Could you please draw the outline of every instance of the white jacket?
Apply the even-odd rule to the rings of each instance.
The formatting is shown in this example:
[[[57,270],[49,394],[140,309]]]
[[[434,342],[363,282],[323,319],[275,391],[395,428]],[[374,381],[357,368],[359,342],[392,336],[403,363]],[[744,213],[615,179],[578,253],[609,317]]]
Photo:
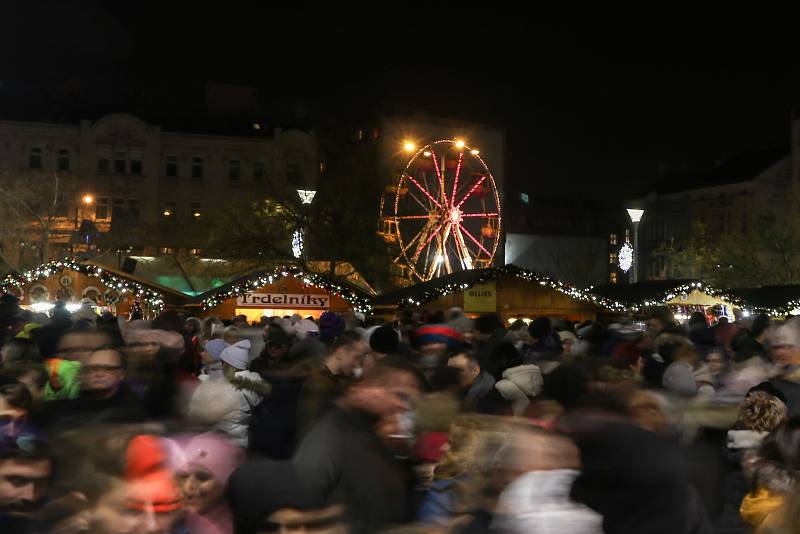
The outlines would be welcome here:
[[[234,379],[226,386],[232,390],[231,394],[238,398],[238,404],[232,405],[228,411],[221,416],[214,426],[219,431],[227,435],[232,442],[246,448],[248,444],[248,431],[251,417],[254,409],[270,391],[270,385],[262,379],[258,373],[247,371],[240,371],[234,374]]]

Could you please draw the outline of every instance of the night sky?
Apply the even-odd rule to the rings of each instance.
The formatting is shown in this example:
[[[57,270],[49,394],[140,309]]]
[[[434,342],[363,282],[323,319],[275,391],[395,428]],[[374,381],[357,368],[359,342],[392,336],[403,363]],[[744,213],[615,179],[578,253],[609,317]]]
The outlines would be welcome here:
[[[182,105],[195,86],[208,80],[257,86],[274,104],[276,115],[289,109],[311,118],[344,113],[354,117],[371,113],[421,111],[504,126],[508,134],[507,189],[562,196],[597,190],[611,197],[648,187],[661,175],[706,168],[737,153],[789,146],[790,118],[800,95],[796,24],[781,13],[747,14],[736,20],[722,17],[704,18],[682,14],[669,17],[630,13],[622,16],[586,17],[586,23],[550,24],[539,16],[478,10],[436,9],[398,9],[390,13],[364,13],[313,9],[286,11],[237,7],[236,3],[219,3],[212,9],[192,4],[180,13],[131,4],[77,8],[73,3],[29,1],[5,8],[0,19],[0,78],[6,88],[22,84],[40,88],[69,79],[85,80],[102,106],[123,110],[137,108],[131,100],[160,100],[161,105]]]

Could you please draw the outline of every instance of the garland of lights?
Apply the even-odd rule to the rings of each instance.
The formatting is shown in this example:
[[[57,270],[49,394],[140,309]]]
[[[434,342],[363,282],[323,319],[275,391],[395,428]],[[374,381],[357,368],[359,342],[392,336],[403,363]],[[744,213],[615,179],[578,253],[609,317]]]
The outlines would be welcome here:
[[[65,270],[71,270],[90,277],[98,278],[107,288],[122,294],[130,293],[148,304],[156,313],[162,309],[164,305],[163,295],[136,282],[119,277],[95,265],[79,263],[74,257],[60,260],[52,261],[25,272],[8,274],[0,283],[0,292],[4,292],[13,287],[20,288],[24,285],[36,281],[42,280]]]
[[[341,285],[329,281],[317,274],[304,272],[296,267],[285,267],[266,274],[261,274],[253,278],[241,281],[231,288],[214,294],[202,301],[203,309],[207,310],[214,307],[231,298],[235,298],[289,276],[299,279],[306,285],[317,287],[342,298],[352,304],[355,311],[365,313],[370,312],[372,307],[370,299],[359,295],[353,291]]]
[[[585,290],[580,289],[562,281],[549,277],[541,276],[533,272],[510,265],[498,267],[484,269],[472,280],[468,282],[452,283],[429,289],[418,296],[402,298],[399,304],[407,306],[421,306],[431,301],[454,292],[464,291],[475,285],[491,281],[499,277],[511,275],[528,282],[533,282],[560,292],[574,299],[589,302],[613,311],[627,311],[628,307],[616,301],[602,297]]]

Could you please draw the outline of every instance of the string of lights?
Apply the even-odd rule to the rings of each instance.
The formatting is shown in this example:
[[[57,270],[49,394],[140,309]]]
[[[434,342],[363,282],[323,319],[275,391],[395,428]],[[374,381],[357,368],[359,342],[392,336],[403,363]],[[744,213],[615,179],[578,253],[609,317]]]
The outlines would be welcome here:
[[[202,307],[206,310],[216,307],[228,299],[235,298],[276,282],[290,276],[300,280],[307,286],[312,286],[324,290],[345,300],[353,306],[354,311],[368,313],[372,310],[371,300],[359,294],[343,285],[332,281],[318,274],[306,272],[296,267],[284,267],[268,273],[262,273],[235,283],[233,286],[217,292],[202,301]]]
[[[67,258],[49,262],[22,273],[12,273],[5,276],[0,284],[0,292],[7,292],[11,287],[20,288],[26,284],[46,279],[65,270],[70,270],[91,277],[98,278],[109,290],[116,291],[119,295],[131,294],[146,304],[157,314],[164,306],[164,299],[162,294],[131,280],[125,279],[109,272],[96,265],[80,263],[74,258]]]

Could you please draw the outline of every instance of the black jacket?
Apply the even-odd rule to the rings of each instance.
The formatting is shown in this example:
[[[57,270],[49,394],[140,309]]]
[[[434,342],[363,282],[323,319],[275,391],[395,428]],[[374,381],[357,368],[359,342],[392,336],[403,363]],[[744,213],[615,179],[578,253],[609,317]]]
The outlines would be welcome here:
[[[301,443],[295,455],[294,461],[300,475],[311,487],[314,494],[329,504],[342,503],[346,506],[352,533],[374,533],[383,527],[404,522],[408,515],[411,477],[404,465],[397,461],[374,430],[375,420],[367,415],[343,410],[335,406],[320,419]]]

